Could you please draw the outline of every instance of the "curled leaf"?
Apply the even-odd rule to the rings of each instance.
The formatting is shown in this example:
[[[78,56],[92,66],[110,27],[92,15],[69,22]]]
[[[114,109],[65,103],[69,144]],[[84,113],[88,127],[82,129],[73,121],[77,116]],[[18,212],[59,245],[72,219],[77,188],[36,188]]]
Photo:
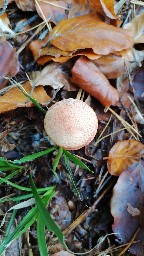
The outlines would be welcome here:
[[[126,243],[130,242],[135,233],[139,230],[137,235],[134,240],[138,242],[131,245],[129,249],[131,253],[137,256],[144,256],[144,246],[143,242],[144,234],[144,220],[143,216],[144,212],[144,161],[140,161],[139,163],[135,163],[122,173],[119,178],[113,190],[113,195],[111,201],[111,212],[114,218],[114,223],[112,227],[114,233],[116,233],[120,243]]]
[[[120,141],[115,144],[114,145],[109,152],[108,161],[107,160],[108,171],[113,175],[119,176],[120,174],[133,164],[137,162],[138,163],[143,156],[144,158],[144,144],[136,140],[122,140],[124,141]]]
[[[17,54],[12,46],[9,42],[5,41],[1,42],[0,43],[0,85],[2,88],[4,83],[5,85],[5,81],[4,77],[10,76],[10,77],[14,76],[18,73],[19,69],[18,59]]]
[[[84,57],[81,57],[81,58],[77,60],[72,70],[72,77],[71,81],[73,82],[81,88],[100,101],[104,106],[108,106],[117,104],[119,97],[118,91],[113,87],[112,87],[107,79],[99,70],[93,62]]]

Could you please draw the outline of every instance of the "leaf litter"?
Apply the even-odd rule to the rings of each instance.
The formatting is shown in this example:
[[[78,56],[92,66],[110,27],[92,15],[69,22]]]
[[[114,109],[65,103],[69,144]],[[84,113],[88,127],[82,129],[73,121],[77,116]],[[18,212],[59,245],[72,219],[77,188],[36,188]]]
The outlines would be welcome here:
[[[37,255],[47,253],[47,246],[50,247],[49,255],[72,255],[77,252],[81,254],[86,253],[90,255],[133,255],[142,256],[144,252],[143,209],[143,166],[144,143],[143,118],[144,111],[143,96],[143,61],[144,57],[143,46],[143,6],[135,6],[135,16],[132,2],[118,1],[97,0],[78,0],[50,1],[44,0],[26,1],[16,0],[7,2],[1,1],[0,6],[6,17],[1,16],[3,27],[1,31],[0,72],[1,76],[0,107],[1,118],[0,127],[0,156],[10,161],[1,174],[1,181],[0,200],[4,200],[2,209],[5,213],[9,208],[11,195],[17,197],[26,196],[17,188],[24,187],[29,187],[29,171],[34,179],[35,187],[32,185],[38,208],[43,215],[43,219],[37,218],[37,232],[35,224],[31,226],[22,237],[20,251],[23,250],[25,255],[31,253]],[[79,98],[91,106],[98,115],[99,119],[98,133],[93,141],[86,147],[74,152],[65,152],[57,162],[55,162],[57,149],[52,153],[50,149],[54,143],[46,136],[43,125],[44,115],[48,107],[65,98]],[[61,227],[70,251],[66,251],[55,239],[50,232],[44,233],[44,219],[47,227],[46,215],[51,219],[50,214],[53,218],[55,230],[58,238],[63,237],[55,223]],[[56,194],[45,211],[43,198],[37,195],[36,188],[44,188],[55,185]],[[27,209],[19,210],[15,215],[11,214],[11,219],[10,223],[16,219],[16,230],[27,215]],[[14,167],[19,158],[25,159],[33,154],[32,161],[24,163],[23,167],[14,171],[8,170],[8,166]],[[5,224],[1,233],[3,241],[7,241],[3,234],[14,234]],[[47,150],[51,153],[35,159],[35,155]],[[15,32],[16,25],[20,23],[20,30]],[[55,168],[56,176],[52,172],[54,162],[56,164]],[[18,256],[18,248],[13,248]],[[70,156],[69,160],[66,161],[66,156]],[[7,183],[1,182],[8,179]],[[87,169],[83,168],[87,163]],[[64,241],[60,240],[64,246]]]

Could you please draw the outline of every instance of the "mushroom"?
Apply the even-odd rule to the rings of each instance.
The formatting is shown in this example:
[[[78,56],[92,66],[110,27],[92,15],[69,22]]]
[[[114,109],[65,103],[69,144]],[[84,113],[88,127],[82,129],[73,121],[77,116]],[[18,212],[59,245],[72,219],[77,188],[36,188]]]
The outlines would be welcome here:
[[[56,103],[51,107],[49,109],[46,114],[44,121],[44,125],[46,133],[55,144],[65,149],[70,150],[76,150],[81,148],[87,145],[92,141],[96,134],[98,126],[98,120],[96,115],[92,108],[82,101],[77,99],[69,98],[70,99],[65,99]]]

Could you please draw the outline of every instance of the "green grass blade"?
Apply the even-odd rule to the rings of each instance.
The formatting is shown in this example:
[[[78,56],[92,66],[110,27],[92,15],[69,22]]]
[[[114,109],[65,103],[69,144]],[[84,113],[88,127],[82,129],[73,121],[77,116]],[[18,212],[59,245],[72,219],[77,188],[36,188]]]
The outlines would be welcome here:
[[[50,153],[51,152],[55,150],[55,147],[53,147],[46,150],[42,151],[41,151],[37,153],[31,154],[33,155],[28,155],[18,160],[14,160],[13,162],[14,164],[18,164],[25,163],[26,162],[35,160],[35,159],[43,156]]]
[[[30,99],[31,102],[39,109],[40,109],[40,111],[44,114],[46,114],[46,112],[37,101],[38,100],[34,99],[31,95],[30,97],[30,93],[29,95],[20,83],[18,84],[17,85],[17,86],[23,93],[28,99]]]
[[[27,214],[16,228],[9,236],[4,239],[0,246],[0,255],[4,252],[7,246],[11,243],[12,243],[13,240],[21,236],[34,222],[36,218],[37,208],[35,207],[29,211],[28,214]]]
[[[24,167],[22,166],[18,166],[14,164],[13,163],[13,162],[7,160],[7,159],[0,157],[0,171],[6,171],[18,169],[22,169]]]
[[[46,243],[45,227],[45,224],[43,218],[39,215],[41,214],[38,214],[37,223],[37,234],[38,246],[40,254],[40,256],[45,256],[49,255],[48,252],[47,246]]]
[[[30,194],[25,194],[20,196],[14,197],[10,197],[2,198],[0,199],[0,203],[13,201],[15,202],[28,199],[33,197],[33,193],[28,193]],[[38,193],[40,194],[46,191],[47,191],[47,196],[49,192],[50,196],[54,190],[54,187],[49,187],[47,188],[43,188],[37,189]]]
[[[33,224],[36,219],[38,211],[38,209],[37,207],[33,207],[22,220],[16,228],[8,237],[4,239],[0,246],[0,255],[4,252],[8,245],[10,245],[14,240],[18,238],[29,229],[29,227]],[[43,201],[45,205],[51,198],[52,198],[54,194],[54,190],[51,190],[51,194],[50,191],[48,191],[43,195]]]
[[[31,193],[32,189],[30,188],[24,187],[16,184],[4,178],[1,178],[0,176],[0,181],[2,181],[15,188],[23,191],[28,191],[29,192],[30,191]],[[48,189],[46,188],[40,188],[37,190],[41,191],[45,191]]]
[[[11,229],[11,228],[15,218],[17,211],[18,210],[14,209],[11,215],[10,221],[9,221],[8,225],[5,235],[6,238],[9,234]]]
[[[70,166],[68,162],[68,159],[64,153],[64,159],[65,167],[68,172],[72,183],[74,188],[75,193],[77,194],[81,201],[81,196],[76,186],[75,180],[74,179],[73,174],[71,170]]]
[[[53,163],[53,172],[57,179],[58,179],[58,174],[57,176],[56,169],[57,167],[61,157],[63,153],[63,148],[60,147],[58,150],[58,152]]]
[[[84,169],[85,169],[93,173],[87,165],[82,162],[82,161],[72,154],[66,150],[64,149],[63,151],[64,153],[71,161],[72,162],[77,165],[83,168]]]
[[[57,225],[51,217],[47,210],[46,209],[43,202],[42,201],[39,195],[38,194],[37,190],[31,177],[30,175],[30,183],[33,193],[36,203],[38,209],[40,214],[43,219],[48,230],[49,230],[55,233],[55,234],[58,238],[61,244],[66,248],[67,248],[66,243],[65,245],[64,238],[65,240],[63,233],[62,233]]]

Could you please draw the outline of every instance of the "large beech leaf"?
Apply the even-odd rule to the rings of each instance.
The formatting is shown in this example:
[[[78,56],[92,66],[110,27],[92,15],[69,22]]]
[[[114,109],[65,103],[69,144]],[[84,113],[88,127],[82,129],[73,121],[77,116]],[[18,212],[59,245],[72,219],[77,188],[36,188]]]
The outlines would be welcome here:
[[[120,28],[117,28],[111,25],[109,25],[101,21],[97,16],[91,15],[85,15],[83,16],[77,17],[65,20],[60,21],[53,29],[50,34],[49,40],[53,45],[62,50],[67,51],[72,51],[80,49],[91,48],[97,54],[101,54],[106,55],[113,52],[120,51],[124,49],[131,48],[133,44],[133,38],[128,30],[124,30]]]
[[[0,44],[0,87],[3,87],[4,83],[5,85],[4,77],[9,76],[11,77],[16,75],[19,70],[18,58],[16,52],[13,47],[9,42],[5,41],[1,41]]]
[[[111,201],[111,212],[114,218],[113,231],[119,239],[120,243],[128,243],[140,227],[138,234],[134,240],[138,241],[130,246],[130,252],[137,256],[144,256],[144,242],[143,244],[144,238],[144,161],[140,161],[139,163],[136,163],[131,166],[121,174],[113,190],[113,195]]]
[[[144,157],[144,144],[136,140],[122,140],[124,141],[120,141],[115,144],[114,145],[109,152],[108,160],[107,163],[108,167],[108,171],[113,175],[119,176],[122,172],[134,163],[137,162],[139,162],[142,157]]]
[[[0,113],[3,113],[12,110],[16,109],[18,107],[29,107],[33,106],[33,104],[16,86],[15,88],[14,88],[10,90],[6,93],[4,95],[0,96]],[[48,101],[50,98],[47,94],[42,86],[39,86],[35,88],[32,94],[32,97],[38,101],[38,103],[43,104],[41,105],[46,105]],[[30,94],[32,90],[32,88],[29,82],[25,82],[27,83],[22,87],[24,88],[26,92]]]
[[[81,57],[81,58],[77,60],[72,70],[72,77],[71,81],[73,82],[81,88],[97,99],[105,106],[116,105],[119,99],[119,95],[117,90],[113,87],[112,87],[107,79],[99,70],[93,62],[89,60],[85,57]]]

